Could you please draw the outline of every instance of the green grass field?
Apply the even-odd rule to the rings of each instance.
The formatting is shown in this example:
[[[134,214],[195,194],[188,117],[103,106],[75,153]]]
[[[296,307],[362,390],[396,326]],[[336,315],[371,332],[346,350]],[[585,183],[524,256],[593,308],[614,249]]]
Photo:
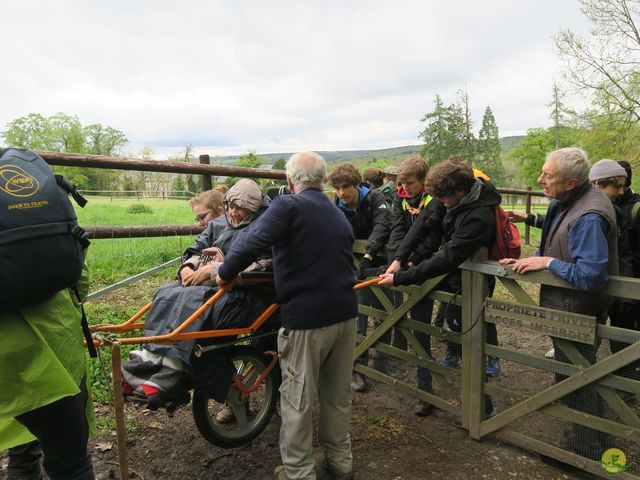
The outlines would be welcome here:
[[[92,278],[92,291],[126,278],[170,260],[180,255],[193,241],[194,236],[168,236],[162,237],[119,239],[105,239],[93,240],[88,251],[87,262]],[[79,222],[83,227],[106,226],[194,225],[192,212],[187,202],[182,200],[143,199],[139,201],[135,199],[116,199],[91,198],[85,208],[76,208]],[[134,214],[129,212],[129,208],[134,205],[145,205],[151,209],[151,213]],[[538,229],[531,228],[531,243],[536,246],[539,241],[540,233]],[[525,210],[522,205],[504,203],[504,209]],[[535,212],[545,212],[546,206],[535,206]],[[524,240],[524,224],[519,224],[520,229]]]
[[[169,236],[163,237],[120,239],[103,239],[93,240],[87,254],[87,264],[91,273],[92,291],[141,272],[177,257],[193,242],[194,236]],[[132,199],[113,199],[91,198],[84,209],[76,207],[76,211],[80,225],[84,227],[107,226],[191,225],[195,224],[191,208],[185,200],[146,199],[139,201]],[[134,205],[144,205],[150,208],[152,212],[135,214],[129,212],[129,208]]]

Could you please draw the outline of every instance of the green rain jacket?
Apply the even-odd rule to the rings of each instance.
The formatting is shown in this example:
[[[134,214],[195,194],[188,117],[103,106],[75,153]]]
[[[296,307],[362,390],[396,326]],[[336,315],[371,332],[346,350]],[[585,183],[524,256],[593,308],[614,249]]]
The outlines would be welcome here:
[[[0,313],[0,451],[35,439],[14,417],[51,403],[65,397],[78,394],[80,382],[87,372],[87,364],[81,326],[81,312],[76,295],[68,289],[59,292],[46,302],[14,311]],[[95,419],[93,415],[93,406],[89,396],[86,412],[91,434],[95,433]],[[87,292],[81,288],[87,286],[85,274],[80,286],[81,296]]]

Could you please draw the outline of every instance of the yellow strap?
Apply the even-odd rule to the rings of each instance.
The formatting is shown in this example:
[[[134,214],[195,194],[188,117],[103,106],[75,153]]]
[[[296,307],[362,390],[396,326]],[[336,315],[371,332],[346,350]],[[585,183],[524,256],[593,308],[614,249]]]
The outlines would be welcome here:
[[[405,211],[409,210],[412,215],[417,215],[423,207],[424,208],[432,199],[431,195],[426,195],[420,203],[417,208],[414,208],[409,205],[406,198],[404,200],[403,198],[402,207],[404,211]],[[416,213],[413,212],[415,211]]]

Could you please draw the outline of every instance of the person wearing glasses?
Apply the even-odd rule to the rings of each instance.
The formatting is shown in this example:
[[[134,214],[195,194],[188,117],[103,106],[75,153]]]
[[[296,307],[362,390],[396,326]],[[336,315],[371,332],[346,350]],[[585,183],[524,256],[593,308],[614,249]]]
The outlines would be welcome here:
[[[224,231],[228,224],[226,216],[224,214],[224,194],[220,191],[216,189],[203,192],[192,198],[189,202],[193,211],[195,220],[199,226],[205,228],[192,245],[187,248],[183,255],[183,262],[179,270],[178,276],[179,280],[183,283],[194,274],[195,269],[193,267],[197,264],[195,260],[200,257],[204,248],[211,247],[220,234]]]

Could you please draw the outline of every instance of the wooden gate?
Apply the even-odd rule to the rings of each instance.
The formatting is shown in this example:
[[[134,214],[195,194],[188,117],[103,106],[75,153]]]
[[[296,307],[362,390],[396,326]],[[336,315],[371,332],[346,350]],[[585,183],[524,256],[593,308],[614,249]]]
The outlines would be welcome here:
[[[377,308],[360,305],[359,311],[383,321],[365,338],[361,336],[354,356],[360,356],[368,347],[375,347],[377,351],[430,370],[434,379],[434,392],[430,393],[370,367],[356,364],[354,369],[405,393],[411,394],[459,417],[462,425],[475,440],[491,434],[512,444],[567,463],[604,478],[640,479],[640,410],[636,404],[640,390],[640,332],[597,324],[586,316],[575,316],[557,311],[542,323],[530,320],[545,309],[535,308],[539,284],[571,287],[547,271],[517,275],[508,268],[487,260],[486,251],[481,250],[463,265],[462,296],[435,290],[442,277],[434,278],[419,286],[395,288],[405,294],[405,301],[395,309],[381,288],[374,287],[374,293],[380,304]],[[462,306],[462,336],[414,319],[407,318],[407,314],[416,303],[425,297]],[[414,336],[415,332],[427,333],[439,339],[462,344],[462,369],[445,367],[428,355]],[[640,300],[640,280],[613,276],[603,292],[616,297]],[[602,440],[603,448],[589,458],[576,453],[575,434],[587,432]],[[566,362],[544,358],[544,351],[531,351],[531,339],[537,336],[549,347],[552,332],[556,346],[569,358]],[[412,351],[407,352],[378,341],[393,325],[406,336]],[[485,359],[488,354],[502,361],[502,375],[488,380],[485,374]],[[570,400],[578,392],[591,392],[599,408],[583,408]],[[486,321],[496,322],[501,346],[486,344]],[[487,298],[489,274],[496,277],[498,302]],[[576,337],[598,351],[597,360],[592,365]],[[490,396],[498,411],[495,416],[487,418],[484,402],[485,394]],[[612,354],[608,344],[611,340],[628,346]],[[496,308],[510,309],[510,315],[494,316]],[[637,375],[619,374],[620,369],[634,368]]]

